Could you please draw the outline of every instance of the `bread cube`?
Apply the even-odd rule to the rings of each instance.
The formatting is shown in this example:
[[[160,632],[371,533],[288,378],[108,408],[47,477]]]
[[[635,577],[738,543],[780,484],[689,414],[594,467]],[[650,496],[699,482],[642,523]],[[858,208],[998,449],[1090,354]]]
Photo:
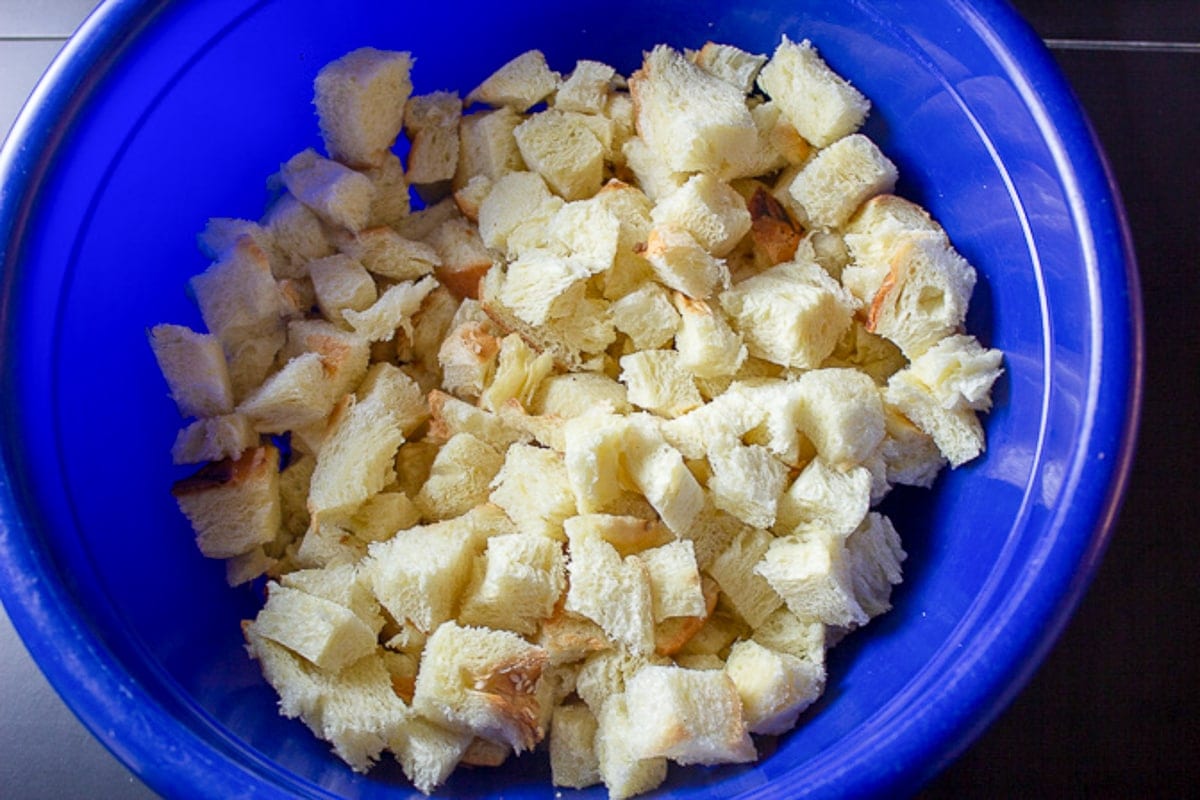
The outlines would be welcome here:
[[[586,514],[601,511],[623,492],[621,456],[630,422],[629,417],[614,413],[593,413],[576,416],[565,424],[563,432],[564,442],[563,460],[569,483],[579,511]]]
[[[523,223],[534,217],[548,217],[540,209],[551,201],[552,195],[543,177],[536,172],[517,171],[509,173],[496,179],[492,189],[482,202],[479,209],[479,232],[486,246],[502,251],[506,250],[508,236]]]
[[[743,445],[735,439],[712,444],[707,454],[712,473],[707,485],[713,503],[719,508],[732,514],[753,527],[769,528],[774,524],[780,497],[786,486],[788,467],[761,445]]]
[[[890,484],[900,484],[929,488],[947,462],[933,438],[915,425],[900,411],[885,399],[884,409],[886,435],[879,448],[879,455],[883,459],[886,481]]]
[[[289,568],[320,569],[357,563],[366,553],[366,544],[358,539],[344,526],[319,519],[311,521],[310,527],[286,554],[290,561]]]
[[[625,438],[625,466],[630,480],[654,508],[665,525],[676,535],[684,536],[705,505],[705,493],[694,476],[687,468],[680,453],[664,441],[657,428],[643,423],[639,423],[627,430]]]
[[[413,334],[413,319],[421,310],[423,302],[439,287],[437,281],[430,275],[415,281],[407,281],[390,286],[367,307],[362,309],[347,308],[342,311],[342,316],[360,336],[371,342],[390,341],[400,329],[411,338]]]
[[[499,340],[493,335],[490,323],[464,322],[451,330],[440,346],[438,353],[438,363],[441,368],[443,377],[442,384],[446,390],[460,397],[477,398],[491,381],[500,347]]]
[[[492,255],[485,246],[475,226],[460,216],[452,216],[437,226],[429,233],[427,240],[436,252],[441,264],[434,269],[437,279],[459,298],[479,298],[479,283],[495,262]]]
[[[370,353],[369,344],[364,338],[351,331],[347,331],[325,320],[319,319],[290,320],[287,327],[287,339],[279,357],[286,363],[306,353],[314,353],[320,356],[324,371],[323,390],[335,399],[340,398],[357,386],[367,374]]]
[[[651,213],[651,217],[656,226],[666,226],[682,229],[691,234],[699,244],[715,257],[727,256],[742,238],[750,231],[752,221],[744,199],[726,183],[708,174],[701,174],[690,177],[679,189],[659,200]]]
[[[553,358],[549,353],[536,353],[516,334],[510,334],[501,340],[497,365],[490,382],[480,396],[480,406],[496,413],[511,400],[517,401],[522,408],[530,406],[532,399],[543,379],[553,371]]]
[[[664,422],[661,427],[665,439],[685,457],[691,459],[700,459],[706,456],[710,447],[715,443],[739,439],[758,424],[760,419],[753,406],[747,404],[737,393],[728,391],[682,415]]]
[[[598,652],[610,650],[612,646],[602,628],[586,617],[568,612],[559,606],[551,616],[542,621],[537,633],[533,638],[533,642],[547,651],[550,666],[573,665]]]
[[[630,720],[637,720],[627,731],[630,750],[640,758],[665,757],[684,765],[693,764],[738,763],[754,760],[756,753],[743,719],[741,702],[736,687],[723,671],[691,670],[678,667],[647,665],[629,678],[624,695]]]
[[[410,53],[359,48],[321,67],[314,82],[314,99],[322,138],[331,157],[351,166],[376,166],[396,140],[403,122],[405,103],[412,91],[410,76],[412,58]]]
[[[562,78],[548,67],[543,53],[537,50],[529,50],[519,55],[502,66],[469,93],[466,99],[467,104],[479,102],[495,106],[508,106],[518,112],[524,112],[556,91]]]
[[[746,640],[733,645],[724,669],[737,690],[750,733],[776,735],[785,733],[793,728],[799,715],[821,695],[825,686],[825,671],[822,664],[816,664],[789,654],[772,650],[753,640]]]
[[[818,266],[811,263],[786,262],[741,282],[719,295],[720,305],[730,316],[734,326],[743,336],[750,354],[784,366],[805,369],[815,368],[832,352],[844,330],[848,328],[856,305],[853,298]]]
[[[541,711],[536,692],[547,660],[545,652],[511,632],[461,626],[447,621],[431,635],[422,654],[413,701],[413,709],[443,726],[508,745],[517,753],[532,749],[546,733],[537,722]]]
[[[546,225],[546,234],[552,247],[562,247],[564,253],[587,264],[589,272],[599,275],[613,266],[621,241],[621,221],[614,209],[615,203],[596,197],[591,199],[568,202],[557,209]]]
[[[701,577],[696,563],[693,545],[689,540],[676,540],[640,552],[639,556],[645,565],[649,575],[655,623],[677,617],[704,617],[707,613],[706,604],[701,585]]]
[[[891,376],[907,365],[908,361],[893,342],[869,331],[857,318],[846,331],[829,357],[822,363],[821,367],[844,367],[856,369],[868,375],[879,385],[884,385]]]
[[[549,751],[553,785],[581,789],[601,782],[598,760],[595,753],[595,739],[598,727],[597,720],[585,704],[570,703],[555,707],[552,718]]]
[[[411,210],[409,188],[403,165],[397,156],[389,151],[384,156],[381,164],[360,170],[362,174],[367,177],[373,189],[366,227],[395,226],[403,222],[409,215]]]
[[[707,302],[692,299],[681,293],[675,293],[673,299],[675,307],[678,311],[679,325],[675,337],[675,348],[679,354],[680,365],[697,377],[711,378],[734,375],[745,361],[748,351],[740,335],[731,328],[719,308],[714,308]]]
[[[345,525],[355,537],[361,541],[367,543],[389,539],[398,531],[409,528],[419,523],[421,519],[421,512],[414,502],[403,491],[384,491],[367,498]]]
[[[779,104],[784,114],[803,137],[817,147],[825,147],[858,129],[863,122],[870,108],[869,101],[843,78],[832,71],[807,39],[795,44],[784,36],[771,58],[758,74],[758,86],[774,101]]]
[[[603,513],[587,513],[568,518],[563,524],[569,540],[575,538],[597,537],[613,546],[622,557],[634,554],[642,554],[678,541],[673,533],[658,521],[632,515]],[[680,551],[671,551],[658,557],[664,559],[664,569],[671,563],[686,562],[686,556]],[[694,553],[690,556],[694,562]]]
[[[827,368],[813,370],[802,375],[797,383],[801,398],[797,423],[800,429],[815,446],[819,455],[833,466],[846,467],[865,462],[883,438],[885,431],[882,400],[879,389],[867,375],[852,369]]]
[[[323,358],[319,353],[306,352],[289,359],[280,370],[268,377],[265,382],[238,406],[239,415],[251,425],[256,432],[277,434],[311,425],[326,418],[338,398],[332,392],[332,383],[328,380]]]
[[[947,408],[936,397],[933,390],[912,372],[910,367],[892,376],[883,395],[888,405],[896,409],[933,440],[941,454],[954,468],[973,459],[983,452],[986,445],[985,434],[974,409],[964,403]]]
[[[777,609],[783,604],[782,598],[756,570],[774,540],[769,533],[762,529],[742,528],[707,566],[707,572],[714,578],[733,607],[753,628],[757,628]]]
[[[462,116],[459,125],[460,150],[458,167],[452,184],[455,189],[462,188],[472,176],[482,175],[495,182],[507,173],[526,169],[512,132],[523,118],[511,108],[505,107],[493,111],[478,112]]]
[[[279,488],[279,452],[274,446],[267,444],[247,450],[236,460],[224,460],[206,465],[193,475],[173,484],[172,494],[180,508],[192,525],[200,551],[209,558],[229,558],[252,550],[275,539],[280,530],[282,522]]]
[[[219,340],[230,363],[241,346],[276,335],[283,327],[282,317],[283,307],[277,285],[271,273],[268,255],[250,239],[243,237],[219,260],[210,265],[204,272],[192,277],[189,283],[208,331]],[[185,344],[182,337],[172,339],[176,345],[196,348],[201,342],[192,339]],[[204,368],[213,370],[213,355],[205,354]],[[219,376],[210,374],[209,379],[219,380]]]
[[[835,535],[846,536],[856,529],[865,517],[870,506],[872,482],[872,475],[865,467],[855,466],[844,470],[835,468],[818,456],[808,464],[780,498],[778,515],[774,529],[779,535],[802,534],[817,526],[826,529]]]
[[[533,170],[540,174],[557,194],[567,200],[580,200],[594,195],[600,188],[603,177],[605,147],[584,115],[552,108],[533,114],[514,129],[513,134],[523,161]]]
[[[599,625],[611,641],[619,643],[634,653],[647,654],[654,650],[654,610],[650,576],[645,563],[636,556],[622,557],[612,545],[602,540],[591,527],[573,525],[569,531],[568,587],[564,609],[590,619]]]
[[[854,565],[845,543],[846,538],[819,528],[803,535],[776,538],[755,569],[785,601],[789,610],[803,620],[818,621],[830,626],[855,627],[865,624],[870,619],[856,598],[854,587]]]
[[[198,333],[180,325],[160,324],[151,329],[149,337],[150,344],[173,399],[183,417],[210,417],[228,414],[233,410],[233,391],[224,354],[219,339],[211,334]]]
[[[943,229],[918,205],[895,195],[884,193],[871,198],[861,206],[845,226],[844,241],[851,261],[842,272],[843,284],[865,304],[869,305],[890,273],[893,252],[911,235],[930,234],[950,246]]]
[[[629,85],[635,108],[638,132],[672,172],[701,172],[723,177],[741,173],[740,166],[752,157],[757,143],[757,133],[741,90],[690,62],[682,54],[666,45],[659,45],[646,54],[642,67],[629,78]]]
[[[668,767],[666,759],[661,757],[642,758],[632,750],[629,734],[632,728],[641,724],[641,720],[632,718],[623,694],[617,694],[597,712],[598,720],[595,744],[599,772],[604,783],[610,800],[623,800],[652,790],[657,787],[666,779]]]
[[[442,264],[436,250],[427,243],[403,238],[390,227],[377,227],[363,230],[352,237],[348,237],[340,246],[341,251],[357,261],[372,274],[396,281],[412,281],[429,274]]]
[[[440,91],[425,95],[410,97],[405,109],[405,126],[411,141],[406,172],[409,183],[420,190],[442,184],[449,185],[457,170],[460,149],[459,124],[463,106],[456,93]]]
[[[566,373],[548,375],[540,384],[531,402],[530,411],[536,414],[557,417],[568,420],[594,410],[600,410],[627,414],[632,408],[628,401],[626,387],[602,373]]]
[[[415,715],[390,739],[389,746],[407,777],[420,792],[430,794],[448,778],[460,761],[475,737],[469,732],[456,731],[433,722],[419,715]]]
[[[530,252],[509,263],[498,297],[501,303],[527,324],[533,326],[545,325],[549,320],[566,316],[582,300],[585,281],[591,273],[590,266],[578,260],[545,252]]]
[[[679,353],[672,350],[644,350],[620,357],[621,370],[620,379],[627,387],[629,401],[634,405],[671,418],[679,416],[701,405],[702,401],[691,374],[681,366]]]
[[[562,110],[594,114],[602,114],[606,109],[614,81],[618,77],[613,67],[600,62],[588,60],[578,60],[571,74],[561,83],[554,97],[554,107]]]
[[[347,310],[361,311],[369,307],[377,298],[375,281],[361,264],[345,254],[336,254],[309,263],[309,271],[316,293],[317,302],[323,315],[331,321],[339,324],[343,322],[343,312]]]
[[[352,663],[374,652],[378,645],[375,632],[351,610],[343,605],[272,581],[268,586],[267,602],[255,619],[254,626],[259,634],[287,647],[325,671],[335,673]]]
[[[541,621],[551,616],[565,588],[565,563],[560,543],[536,533],[516,533],[491,537],[482,556],[476,557],[471,584],[466,589],[458,620],[460,624],[487,627],[528,635],[536,632]]]
[[[826,626],[818,621],[801,619],[785,606],[780,606],[759,625],[755,629],[752,635],[753,640],[774,651],[788,654],[816,665],[824,666],[826,647]]]
[[[197,419],[180,431],[177,435],[171,450],[173,464],[191,464],[228,459],[236,460],[247,450],[257,446],[260,442],[259,434],[247,417],[239,413]]]
[[[801,222],[809,227],[825,229],[841,228],[863,202],[874,196],[891,192],[899,175],[894,165],[869,138],[861,134],[852,134],[836,141],[820,151],[803,168],[788,188],[802,213]]]
[[[478,224],[480,207],[494,186],[493,181],[485,175],[476,175],[467,180],[465,184],[453,192],[453,199],[455,204],[464,217],[474,223]]]
[[[284,193],[268,208],[262,220],[262,225],[270,232],[277,260],[272,261],[272,271],[276,278],[299,278],[307,276],[307,262],[332,254],[335,250],[328,240],[319,218],[306,206],[289,193]]]
[[[504,463],[504,456],[493,447],[469,433],[455,434],[440,448],[431,465],[429,476],[414,500],[424,518],[433,521],[456,517],[487,501],[490,490],[489,485]]]
[[[766,56],[749,53],[734,46],[708,41],[699,51],[689,54],[692,61],[706,71],[726,81],[746,94],[753,90],[756,78],[762,67],[768,60]]]
[[[669,294],[659,285],[650,283],[614,301],[612,308],[613,322],[616,329],[629,336],[634,348],[640,350],[662,347],[670,343],[675,335],[680,316],[673,306]]]
[[[792,260],[796,254],[802,237],[801,227],[793,218],[785,206],[759,186],[751,196],[747,204],[747,208],[751,216],[751,236],[756,257],[766,265],[771,266]]]
[[[444,443],[457,433],[467,432],[486,442],[502,453],[512,444],[519,441],[529,441],[530,436],[495,414],[476,407],[443,392],[435,390],[429,393],[430,425],[428,436],[429,440]]]
[[[310,148],[290,158],[281,168],[281,174],[285,185],[290,193],[327,223],[354,232],[367,228],[371,221],[372,206],[377,190],[370,178],[339,163],[322,157]]]
[[[652,267],[656,279],[665,286],[697,299],[707,298],[719,289],[729,286],[729,271],[724,261],[713,256],[686,230],[671,226],[656,226],[650,231],[645,246],[640,253]]]
[[[897,532],[888,517],[871,511],[862,523],[845,541],[851,560],[855,596],[860,606],[867,615],[872,618],[891,609],[890,596],[892,586],[902,582],[901,564],[906,558]]]
[[[562,528],[563,521],[576,513],[576,503],[562,455],[553,451],[532,445],[517,443],[507,448],[504,465],[492,482],[491,501],[502,508],[521,529],[560,540],[565,538]]]

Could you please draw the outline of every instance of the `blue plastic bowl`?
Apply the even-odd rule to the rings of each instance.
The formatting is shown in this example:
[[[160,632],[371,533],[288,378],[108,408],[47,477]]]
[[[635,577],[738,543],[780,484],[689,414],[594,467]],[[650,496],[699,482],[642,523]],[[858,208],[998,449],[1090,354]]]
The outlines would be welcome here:
[[[207,265],[192,242],[209,215],[257,217],[265,201],[264,179],[284,158],[319,141],[310,102],[315,70],[350,49],[367,45],[415,52],[417,90],[469,89],[496,66],[527,48],[540,47],[560,71],[581,57],[605,60],[628,73],[655,42],[696,48],[709,38],[768,53],[783,35],[812,38],[831,65],[852,79],[875,103],[867,129],[902,170],[900,192],[929,207],[981,275],[968,326],[1006,354],[1007,374],[996,389],[987,456],[941,479],[934,491],[897,495],[889,505],[911,556],[892,611],[832,651],[828,692],[793,733],[762,745],[763,759],[752,766],[672,771],[663,796],[838,797],[911,792],[965,748],[1028,678],[1072,611],[1104,548],[1128,473],[1140,396],[1141,322],[1135,267],[1116,191],[1081,111],[1045,48],[1010,8],[1000,2],[615,2],[611,0],[462,6],[452,3],[114,0],[92,16],[59,57],[25,109],[0,157],[2,424],[0,479],[0,592],[14,624],[50,681],[96,736],[160,794],[185,796],[404,797],[414,793],[392,763],[365,777],[353,774],[299,723],[278,717],[274,695],[243,651],[238,621],[254,613],[259,597],[225,587],[222,565],[201,558],[168,490],[181,473],[167,455],[179,420],[146,343],[146,328],[162,320],[200,324],[184,281]],[[524,757],[501,769],[456,774],[441,793],[456,796],[552,797],[546,766]]]

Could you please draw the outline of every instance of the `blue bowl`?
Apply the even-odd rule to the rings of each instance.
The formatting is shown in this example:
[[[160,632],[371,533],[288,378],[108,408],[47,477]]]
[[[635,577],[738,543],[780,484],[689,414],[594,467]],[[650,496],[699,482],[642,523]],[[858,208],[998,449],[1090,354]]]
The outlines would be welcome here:
[[[167,455],[179,420],[146,343],[146,328],[162,320],[201,324],[184,282],[207,265],[192,242],[209,215],[258,217],[265,200],[264,178],[294,152],[320,144],[310,103],[312,78],[320,65],[363,44],[415,52],[417,90],[468,89],[499,64],[527,48],[540,47],[561,71],[583,56],[608,61],[627,74],[658,41],[695,48],[709,38],[768,53],[783,35],[812,38],[826,58],[875,102],[866,130],[901,168],[900,192],[928,207],[980,273],[968,327],[1006,354],[1007,374],[996,389],[987,456],[942,478],[933,491],[897,494],[888,503],[910,555],[893,610],[831,652],[829,688],[794,733],[761,744],[763,758],[751,766],[673,770],[661,796],[837,797],[911,792],[962,751],[1026,681],[1065,623],[1102,554],[1129,470],[1140,397],[1141,323],[1136,272],[1120,204],[1090,128],[1046,49],[1010,8],[1000,2],[869,0],[623,3],[612,0],[460,7],[452,3],[112,0],[94,14],[56,60],[0,154],[2,429],[0,438],[0,594],[17,629],[52,684],[90,729],[156,791],[175,796],[403,797],[415,794],[392,763],[365,777],[352,773],[299,723],[278,717],[274,695],[243,651],[238,621],[255,613],[259,597],[225,587],[222,565],[201,558],[168,490],[181,473]],[[547,767],[524,757],[497,771],[463,771],[441,790],[447,796],[553,797]]]

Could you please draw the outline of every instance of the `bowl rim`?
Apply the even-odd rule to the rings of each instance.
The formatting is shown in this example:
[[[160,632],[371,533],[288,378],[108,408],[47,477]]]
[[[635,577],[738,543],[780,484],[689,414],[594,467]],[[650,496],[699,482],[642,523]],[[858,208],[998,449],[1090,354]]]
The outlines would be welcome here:
[[[1024,644],[1032,656],[1000,658],[975,681],[950,687],[938,704],[950,719],[940,737],[906,745],[900,782],[915,786],[929,779],[965,750],[1021,690],[1055,642],[1087,588],[1111,536],[1130,475],[1140,419],[1144,369],[1143,313],[1135,255],[1118,188],[1093,129],[1049,51],[1015,10],[1001,0],[948,0],[981,36],[990,34],[989,50],[1006,62],[1004,67],[1051,144],[1062,175],[1075,179],[1070,214],[1090,224],[1080,227],[1105,238],[1091,245],[1088,266],[1100,282],[1101,306],[1127,312],[1097,350],[1116,349],[1115,358],[1093,364],[1088,376],[1092,405],[1085,421],[1089,444],[1108,455],[1092,465],[1105,476],[1075,497],[1069,530],[1083,546],[1077,561],[1058,566],[1053,576],[1065,589],[1048,606],[1021,610],[1040,624],[1027,627]],[[0,600],[37,665],[69,708],[102,744],[155,791],[212,796],[245,792],[245,773],[228,768],[230,759],[173,717],[130,676],[97,633],[75,615],[71,593],[54,580],[56,570],[49,556],[34,545],[37,525],[21,515],[18,434],[11,423],[0,425]],[[106,0],[94,11],[56,57],[22,109],[0,151],[0,383],[0,397],[15,379],[4,356],[12,322],[8,312],[21,254],[22,232],[36,195],[77,112],[131,44],[171,5],[170,0]],[[878,792],[899,776],[894,765],[852,777],[864,791]],[[271,777],[284,778],[292,795],[333,796],[301,778],[290,782],[277,767]],[[1099,397],[1120,402],[1118,412],[1099,414],[1095,402]],[[834,793],[836,780],[848,776],[834,772],[812,790]],[[1082,198],[1104,195],[1113,201],[1089,208]],[[135,724],[141,732],[123,737],[116,732]],[[982,646],[972,655],[982,664],[988,648]],[[0,421],[12,423],[12,410],[5,406]],[[164,757],[163,742],[171,742],[172,755]],[[772,794],[769,786],[747,796]]]

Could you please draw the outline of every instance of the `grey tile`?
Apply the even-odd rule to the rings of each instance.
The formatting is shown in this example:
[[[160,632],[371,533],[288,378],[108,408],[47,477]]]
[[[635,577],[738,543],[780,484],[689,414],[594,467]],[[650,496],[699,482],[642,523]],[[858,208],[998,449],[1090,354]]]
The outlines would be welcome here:
[[[7,133],[24,103],[39,79],[63,45],[63,40],[47,40],[25,41],[0,40],[0,75],[5,76],[0,82],[0,129]]]
[[[97,4],[99,0],[1,0],[0,5],[0,37],[65,37],[73,32]]]

